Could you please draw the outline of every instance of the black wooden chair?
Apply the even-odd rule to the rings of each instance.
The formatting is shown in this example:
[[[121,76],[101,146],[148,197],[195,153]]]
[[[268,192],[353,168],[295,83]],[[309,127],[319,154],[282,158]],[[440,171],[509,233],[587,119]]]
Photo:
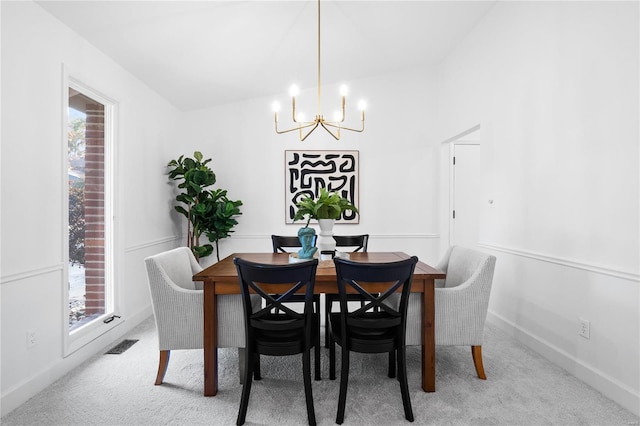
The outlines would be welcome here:
[[[302,246],[298,236],[293,236],[271,235],[273,249],[273,253],[284,253],[297,252],[297,249],[301,248]],[[316,347],[316,358],[320,359],[320,323],[318,323],[318,343]],[[316,312],[320,312],[320,295],[316,293],[313,297],[314,304],[316,305]],[[296,295],[290,300],[293,302],[303,302],[305,298],[301,295]],[[321,380],[320,372],[316,370],[315,380]],[[316,247],[317,235],[313,240],[313,246]],[[324,346],[327,346],[326,342]]]
[[[299,240],[298,236],[291,236],[271,235],[272,241],[273,251],[274,253],[283,252],[281,253],[297,252],[298,249],[302,247],[301,243]],[[313,241],[313,246],[317,245],[316,244],[317,236]],[[296,250],[289,250],[291,249],[296,249]]]
[[[242,425],[245,421],[251,387],[253,379],[260,380],[260,355],[283,356],[302,354],[303,377],[309,425],[316,425],[311,383],[311,347],[318,346],[319,339],[317,335],[320,312],[314,311],[313,294],[318,260],[284,265],[261,264],[234,258],[241,289],[245,318],[246,351],[245,364],[245,376],[237,421],[237,425]],[[294,311],[288,303],[292,297],[300,294],[304,295],[304,307],[303,312]],[[263,299],[263,308],[253,311],[250,295],[255,293]],[[316,375],[319,375],[320,361],[317,350],[315,362]],[[288,403],[283,401],[282,408]]]
[[[339,236],[333,235],[336,242],[336,247],[345,248],[349,248],[349,252],[367,252],[369,235],[364,233],[363,235]],[[332,304],[338,300],[338,295],[329,293],[325,295],[325,347],[329,347],[329,333],[328,331],[329,315],[332,309]],[[347,298],[351,301],[358,301],[363,302],[362,297],[358,294],[349,294]]]
[[[349,252],[357,252],[361,251],[363,252],[367,252],[368,243],[369,235],[364,233],[363,235],[341,236],[335,235],[333,236],[336,243],[336,247],[341,247],[343,248],[347,247],[351,248]]]
[[[402,261],[382,263],[368,263],[354,262],[338,258],[334,259],[336,269],[340,303],[340,312],[330,314],[329,328],[330,332],[330,379],[335,379],[335,342],[341,346],[341,371],[340,388],[336,423],[341,424],[344,419],[349,370],[349,355],[351,351],[363,353],[389,353],[389,377],[395,377],[397,354],[398,377],[406,419],[411,422],[414,420],[408,387],[406,367],[406,351],[405,340],[408,299],[410,293],[413,274],[418,258],[414,256]],[[347,297],[348,290],[357,292],[365,301],[363,306],[350,310]],[[397,292],[401,292],[400,302],[397,309],[385,302],[389,296]],[[359,283],[379,283],[380,293],[369,293]]]

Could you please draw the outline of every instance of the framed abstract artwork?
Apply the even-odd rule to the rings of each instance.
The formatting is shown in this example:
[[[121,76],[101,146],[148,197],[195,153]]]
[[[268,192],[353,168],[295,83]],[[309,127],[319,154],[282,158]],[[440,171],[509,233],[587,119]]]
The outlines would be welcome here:
[[[331,192],[336,192],[347,199],[356,206],[358,206],[358,175],[359,151],[340,150],[336,151],[325,151],[315,150],[309,151],[285,150],[285,223],[292,224],[296,211],[296,203],[302,198],[306,196],[317,198],[322,187]],[[359,223],[359,215],[351,211],[345,211],[335,223]]]

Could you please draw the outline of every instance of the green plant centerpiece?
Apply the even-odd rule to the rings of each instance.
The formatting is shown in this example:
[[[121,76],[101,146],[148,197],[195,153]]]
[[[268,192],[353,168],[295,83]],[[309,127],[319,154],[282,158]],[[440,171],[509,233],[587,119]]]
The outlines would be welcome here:
[[[344,211],[349,210],[359,214],[358,208],[347,199],[334,192],[330,192],[325,188],[321,188],[320,193],[317,199],[307,196],[303,197],[296,205],[297,209],[296,213],[293,219],[295,221],[303,219],[306,215],[307,219],[306,227],[308,227],[311,219],[319,220],[320,219],[339,219]]]
[[[200,244],[200,237],[204,234],[210,242],[215,243],[216,258],[219,262],[219,240],[229,237],[238,223],[235,217],[242,214],[239,208],[243,202],[230,200],[227,196],[227,191],[222,189],[210,189],[216,182],[216,175],[208,165],[212,159],[205,159],[200,151],[194,151],[194,158],[181,156],[176,160],[172,160],[168,163],[169,171],[169,179],[179,181],[178,188],[183,191],[176,196],[176,201],[182,204],[174,206],[175,210],[187,218],[187,245],[192,251],[198,260],[212,254],[214,249],[212,244]]]
[[[330,192],[325,188],[321,188],[318,198],[306,196],[296,203],[297,211],[293,218],[294,222],[303,219],[306,215],[307,221],[305,227],[307,229],[312,218],[317,220],[321,229],[317,244],[321,251],[335,251],[335,241],[333,238],[333,223],[342,216],[343,212],[349,210],[359,214],[359,210],[347,199],[335,192]]]

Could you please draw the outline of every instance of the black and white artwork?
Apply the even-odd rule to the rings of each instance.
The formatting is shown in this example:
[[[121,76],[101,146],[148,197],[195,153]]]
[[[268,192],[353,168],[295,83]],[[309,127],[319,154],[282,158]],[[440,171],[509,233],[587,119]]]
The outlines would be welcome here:
[[[296,203],[305,196],[318,197],[321,188],[325,188],[331,192],[336,192],[351,201],[354,205],[358,207],[358,151],[341,150],[337,151],[287,151],[285,153],[285,193],[286,223],[293,223],[293,218],[296,212]],[[345,211],[340,219],[336,220],[337,223],[358,223],[360,216],[350,211]]]

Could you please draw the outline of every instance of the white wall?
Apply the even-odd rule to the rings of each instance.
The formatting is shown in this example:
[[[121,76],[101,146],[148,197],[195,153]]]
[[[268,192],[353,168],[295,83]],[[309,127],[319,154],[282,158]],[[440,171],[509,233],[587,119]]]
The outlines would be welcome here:
[[[212,158],[219,186],[229,190],[229,197],[245,202],[235,235],[222,243],[221,254],[268,249],[270,233],[295,233],[299,225],[284,224],[284,150],[289,149],[359,149],[361,224],[337,226],[336,233],[370,232],[370,250],[395,249],[416,254],[428,262],[436,262],[440,254],[440,228],[446,232],[446,219],[439,217],[440,142],[480,123],[481,127],[484,199],[494,198],[494,208],[485,208],[481,226],[481,246],[499,256],[490,317],[532,346],[636,413],[638,405],[638,309],[638,4],[500,2],[438,70],[422,69],[351,82],[352,107],[361,95],[368,100],[367,129],[363,134],[347,134],[338,143],[320,131],[301,144],[294,135],[274,135],[270,99],[257,99],[183,115],[31,2],[1,2],[2,38],[1,302],[2,411],[3,415],[72,368],[118,339],[139,318],[150,313],[142,258],[175,245],[183,223],[175,214],[169,221],[172,198],[165,167],[169,159],[198,150]],[[123,311],[125,322],[111,333],[68,358],[62,359],[62,238],[61,65],[64,61],[75,76],[119,102],[117,229],[118,278],[124,290]],[[579,316],[592,320],[592,338],[586,341],[577,335]],[[26,351],[25,332],[35,327],[43,337],[35,348]],[[329,111],[335,87],[325,86],[322,97]],[[309,88],[300,95],[315,99],[315,88]],[[283,92],[281,104],[289,105]]]
[[[177,122],[180,117],[178,111],[117,65],[32,2],[1,2],[2,101],[1,190],[2,209],[1,226],[1,371],[2,415],[8,412],[82,362],[110,345],[137,323],[152,313],[142,258],[176,245],[179,231],[169,219],[171,196],[164,167],[172,154],[173,146],[180,144]],[[116,283],[122,291],[120,315],[123,321],[89,345],[63,359],[64,308],[63,249],[63,143],[63,63],[71,75],[118,103],[117,128],[116,187]],[[29,328],[37,331],[38,344],[30,349],[26,349],[26,332]]]
[[[638,2],[499,2],[442,65],[439,88],[440,141],[480,123],[482,130],[482,175],[484,208],[480,232],[480,245],[498,256],[490,309],[492,317],[541,352],[637,414],[640,406],[639,295],[639,197]],[[591,320],[591,340],[578,337],[578,317]],[[494,199],[493,208],[485,201]]]
[[[410,252],[429,262],[436,262],[440,254],[438,250],[438,220],[436,208],[438,192],[437,178],[439,147],[434,138],[436,123],[435,73],[433,69],[403,72],[349,83],[350,94],[347,100],[347,121],[358,124],[357,101],[363,96],[368,102],[365,130],[362,134],[344,131],[341,140],[337,141],[321,128],[317,129],[304,142],[300,142],[296,132],[280,135],[275,134],[271,105],[275,98],[265,98],[188,113],[186,117],[183,152],[191,155],[196,148],[212,159],[212,167],[217,175],[217,186],[227,189],[230,198],[243,200],[242,215],[232,237],[222,242],[221,253],[224,257],[233,252],[271,250],[270,234],[295,235],[304,222],[285,225],[284,150],[358,150],[360,159],[359,190],[360,224],[337,224],[334,229],[335,234],[370,233],[369,250],[396,250]],[[328,116],[339,103],[338,87],[323,86],[323,113]],[[285,106],[281,112],[281,126],[285,128],[290,115],[288,95],[284,91],[278,99]],[[299,99],[315,106],[317,87],[302,91]],[[306,108],[306,116],[316,115],[314,107]],[[181,153],[176,146],[176,156]]]

